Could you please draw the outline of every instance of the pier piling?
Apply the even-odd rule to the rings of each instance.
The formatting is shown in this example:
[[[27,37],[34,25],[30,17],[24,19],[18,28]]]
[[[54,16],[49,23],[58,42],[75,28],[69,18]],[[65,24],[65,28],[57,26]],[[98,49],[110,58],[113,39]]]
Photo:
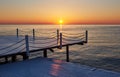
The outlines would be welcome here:
[[[29,40],[28,35],[25,36],[26,48],[26,56],[30,57],[29,56]]]
[[[57,29],[57,46],[59,43],[59,29]]]
[[[17,39],[19,36],[19,29],[17,27],[16,32]]]
[[[67,45],[66,48],[66,61],[69,62],[69,45]]]
[[[35,29],[33,29],[33,40],[35,40]]]
[[[5,60],[6,64],[8,61],[8,57],[6,55]]]
[[[17,57],[15,56],[17,55],[13,55],[12,58],[12,62],[15,62]]]
[[[43,55],[46,59],[47,57],[47,52],[46,48],[43,52]]]
[[[62,33],[60,33],[60,49],[62,49]]]
[[[86,36],[85,41],[87,44],[88,42],[88,31],[86,29],[86,31],[85,34],[86,32],[85,38]]]

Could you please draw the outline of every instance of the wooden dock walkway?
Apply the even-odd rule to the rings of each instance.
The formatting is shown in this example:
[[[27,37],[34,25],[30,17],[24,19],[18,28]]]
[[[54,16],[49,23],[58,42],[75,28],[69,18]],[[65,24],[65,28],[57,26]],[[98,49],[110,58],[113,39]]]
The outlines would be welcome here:
[[[45,58],[34,58],[34,59],[18,62],[12,63],[1,65],[0,66],[0,77],[120,77],[120,73],[109,71],[104,70],[100,69],[98,69],[86,66],[73,64],[74,63],[64,62],[60,60],[57,60]]]
[[[23,57],[23,60],[29,59],[30,54],[35,52],[42,51],[43,51],[43,56],[46,57],[47,57],[47,50],[50,50],[51,52],[55,52],[54,51],[55,48],[60,49],[62,49],[62,47],[66,47],[66,61],[69,62],[69,47],[73,45],[84,45],[84,43],[87,43],[88,39],[88,31],[84,32],[86,33],[78,34],[74,34],[74,35],[73,37],[73,33],[71,37],[70,35],[72,34],[61,33],[60,34],[59,30],[57,30],[56,35],[48,38],[42,38],[41,40],[41,37],[35,37],[35,31],[33,28],[33,36],[31,39],[27,34],[24,39],[23,37],[22,40],[20,40],[17,42],[11,45],[6,47],[0,48],[0,51],[4,50],[5,53],[1,54],[0,52],[0,58],[5,58],[6,63],[7,62],[9,57],[11,57],[12,62],[16,61],[17,60],[17,56],[20,55]],[[19,33],[17,28],[17,38],[20,38]],[[18,49],[21,47],[23,47],[22,49]],[[46,43],[46,40],[50,40],[48,41]],[[9,49],[8,51],[5,49]],[[13,47],[16,46],[18,47]],[[49,46],[46,46],[47,45]],[[18,50],[20,51],[17,51]]]

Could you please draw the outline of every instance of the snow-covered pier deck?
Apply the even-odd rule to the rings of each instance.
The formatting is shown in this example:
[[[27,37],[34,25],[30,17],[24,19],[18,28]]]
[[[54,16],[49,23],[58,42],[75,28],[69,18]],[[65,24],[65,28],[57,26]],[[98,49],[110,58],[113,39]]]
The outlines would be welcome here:
[[[47,54],[48,50],[52,52],[54,52],[54,49],[62,49],[62,47],[66,47],[66,61],[69,62],[69,47],[73,45],[85,45],[83,44],[88,42],[88,31],[86,31],[83,33],[73,34],[59,33],[58,29],[55,35],[54,33],[54,36],[46,37],[47,36],[41,37],[35,37],[34,32],[35,32],[33,29],[33,37],[29,37],[28,35],[25,35],[25,37],[21,36],[21,38],[19,35],[19,38],[17,33],[17,37],[16,39],[14,35],[14,37],[12,36],[0,36],[1,40],[0,38],[0,42],[3,44],[0,44],[0,58],[4,58],[6,63],[7,61],[8,63],[8,58],[11,58],[12,63],[13,62],[17,61],[17,56],[22,56],[23,58],[23,60],[29,59],[31,53],[42,51],[43,51],[43,56],[46,57],[47,57]],[[10,37],[13,39],[14,39],[12,43],[9,42],[11,42]],[[5,39],[6,37],[7,39],[7,40]]]
[[[91,67],[81,65],[77,65],[72,63],[66,62],[60,61],[62,60],[57,60],[45,58],[34,58],[36,59],[27,60],[19,62],[10,63],[8,64],[0,65],[0,77],[120,77],[120,73],[109,71],[104,70],[100,69],[96,69]]]

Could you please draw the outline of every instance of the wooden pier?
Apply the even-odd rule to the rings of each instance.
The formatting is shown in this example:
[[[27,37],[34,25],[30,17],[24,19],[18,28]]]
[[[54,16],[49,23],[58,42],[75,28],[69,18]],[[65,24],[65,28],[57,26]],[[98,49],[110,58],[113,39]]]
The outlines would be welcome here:
[[[17,60],[17,56],[19,55],[23,57],[23,60],[29,59],[30,54],[36,52],[42,51],[43,52],[43,56],[45,57],[49,57],[47,55],[47,51],[50,50],[51,52],[55,52],[54,51],[55,48],[60,49],[62,49],[62,47],[66,47],[66,61],[69,62],[70,61],[69,56],[70,46],[75,45],[85,45],[83,44],[88,42],[88,31],[85,32],[83,36],[82,34],[82,38],[80,35],[80,39],[82,40],[77,40],[77,42],[67,42],[67,43],[63,41],[67,39],[62,36],[65,36],[64,33],[59,33],[59,30],[57,30],[56,36],[57,40],[56,38],[56,44],[52,46],[53,45],[46,47],[48,46],[41,48],[35,46],[38,46],[42,44],[42,43],[34,45],[31,46],[30,42],[31,42],[28,35],[26,35],[24,40],[25,42],[25,51],[19,52],[8,54],[4,54],[0,55],[0,58],[4,58],[6,63],[7,61],[8,63],[8,58],[11,57],[12,62],[18,61]],[[32,43],[36,42],[34,41],[37,40],[35,36],[35,31],[33,28],[33,38]],[[19,31],[17,28],[16,32],[17,30],[17,38],[19,38]],[[36,47],[36,49],[32,48],[31,50],[30,47]],[[72,40],[70,39],[66,38],[69,40]],[[74,40],[76,39],[71,39]],[[53,43],[52,41],[51,43]]]

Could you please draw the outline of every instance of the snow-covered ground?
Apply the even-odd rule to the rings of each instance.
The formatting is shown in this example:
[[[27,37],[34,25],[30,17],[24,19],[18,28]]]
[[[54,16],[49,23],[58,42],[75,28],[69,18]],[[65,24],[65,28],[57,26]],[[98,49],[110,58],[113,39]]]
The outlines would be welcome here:
[[[71,63],[64,62],[60,60],[49,59],[45,58],[37,58],[33,59],[20,62],[12,63],[1,65],[0,66],[0,77],[120,77],[120,73],[114,72],[98,69],[92,68],[87,66],[79,65],[78,65]]]

